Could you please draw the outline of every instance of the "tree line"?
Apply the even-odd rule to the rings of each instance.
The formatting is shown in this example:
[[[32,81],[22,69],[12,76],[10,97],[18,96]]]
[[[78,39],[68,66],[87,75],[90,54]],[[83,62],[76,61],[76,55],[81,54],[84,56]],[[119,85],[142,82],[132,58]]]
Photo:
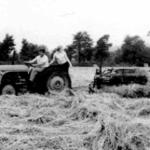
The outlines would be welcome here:
[[[94,64],[98,64],[101,68],[103,65],[108,66],[120,66],[125,65],[130,66],[134,65],[135,66],[142,66],[146,63],[150,64],[150,47],[147,46],[142,38],[136,35],[134,36],[126,36],[124,40],[122,45],[117,49],[113,51],[110,51],[110,48],[113,44],[109,42],[109,38],[110,36],[108,34],[104,35],[97,40],[95,44],[93,40],[90,36],[86,31],[82,31],[84,32],[79,32],[74,35],[73,34],[73,39],[71,44],[68,45],[64,48],[68,55],[68,56],[74,65],[85,66],[90,66]],[[6,34],[4,39],[0,43],[0,63],[9,63],[13,61],[13,63],[23,63],[23,61],[32,59],[33,58],[37,55],[40,48],[40,47],[44,47],[46,50],[46,52],[50,59],[57,48],[56,47],[53,51],[52,49],[51,52],[47,50],[46,46],[33,43],[29,42],[26,38],[22,40],[21,48],[18,53],[15,48],[15,41],[13,35]]]

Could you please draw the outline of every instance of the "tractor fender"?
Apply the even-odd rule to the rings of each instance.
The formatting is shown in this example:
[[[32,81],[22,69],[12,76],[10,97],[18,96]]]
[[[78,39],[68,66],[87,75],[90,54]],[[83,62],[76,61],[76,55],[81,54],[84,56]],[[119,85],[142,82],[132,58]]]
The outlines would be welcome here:
[[[66,71],[62,70],[62,68],[58,65],[56,66],[52,66],[50,67],[43,71],[45,72],[42,72],[42,78],[43,76],[45,80],[47,80],[49,76],[53,75],[55,73],[62,75],[67,75],[68,73]]]
[[[2,80],[4,73],[2,72],[0,72],[0,86],[2,81]]]
[[[68,73],[64,71],[65,72],[63,72],[59,70],[54,70],[56,71],[49,72],[49,71],[45,73],[44,80],[45,78],[45,83],[46,83],[49,77],[57,74],[57,75],[64,76],[67,78],[68,78]]]
[[[67,71],[63,70],[63,68],[61,66],[57,65],[54,65],[50,66],[38,74],[35,79],[34,82],[36,90],[37,92],[38,90],[41,94],[41,92],[45,92],[47,89],[47,82],[50,76],[55,75],[53,74],[57,74],[60,75],[65,76],[67,81],[69,80],[69,85],[71,85],[70,78],[68,80],[69,73],[68,75]]]
[[[38,75],[37,76],[35,79],[36,87],[37,87],[37,91],[41,92],[39,93],[46,91],[47,89],[47,82],[49,78],[50,77],[56,74],[63,76],[65,76],[68,81],[70,80],[68,80],[68,76],[67,72],[59,70],[60,69],[49,69],[45,70],[44,72],[42,72]],[[69,81],[69,86],[71,84]]]

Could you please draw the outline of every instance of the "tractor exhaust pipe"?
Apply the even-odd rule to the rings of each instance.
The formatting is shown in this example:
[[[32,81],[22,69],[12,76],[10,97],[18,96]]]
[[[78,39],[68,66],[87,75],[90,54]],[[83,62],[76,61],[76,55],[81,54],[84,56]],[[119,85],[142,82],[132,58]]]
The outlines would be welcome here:
[[[16,52],[14,49],[10,54],[9,57],[10,55],[11,64],[14,65],[15,64]]]

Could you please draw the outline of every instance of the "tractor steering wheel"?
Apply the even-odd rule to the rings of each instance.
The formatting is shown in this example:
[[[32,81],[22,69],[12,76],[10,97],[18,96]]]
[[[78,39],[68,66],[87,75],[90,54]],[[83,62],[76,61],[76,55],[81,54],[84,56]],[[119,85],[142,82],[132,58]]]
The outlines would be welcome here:
[[[28,67],[34,67],[33,64],[30,63],[26,61],[23,63]]]

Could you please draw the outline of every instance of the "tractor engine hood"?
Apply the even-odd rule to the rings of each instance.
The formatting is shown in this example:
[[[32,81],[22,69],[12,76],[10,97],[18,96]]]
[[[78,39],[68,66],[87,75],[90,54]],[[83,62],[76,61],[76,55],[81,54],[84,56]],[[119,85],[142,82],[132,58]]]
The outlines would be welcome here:
[[[11,71],[16,71],[14,72],[19,71],[28,71],[29,68],[25,65],[0,65],[0,72]]]

